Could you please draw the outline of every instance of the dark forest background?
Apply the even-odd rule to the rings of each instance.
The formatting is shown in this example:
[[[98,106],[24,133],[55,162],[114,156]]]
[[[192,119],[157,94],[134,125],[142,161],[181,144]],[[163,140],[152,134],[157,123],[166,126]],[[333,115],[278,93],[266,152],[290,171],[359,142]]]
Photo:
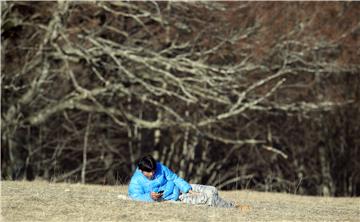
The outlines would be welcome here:
[[[137,159],[149,153],[191,182],[214,185],[221,189],[249,189],[311,195],[338,196],[358,196],[360,192],[360,43],[360,4],[356,2],[113,2],[72,3],[60,2],[1,2],[1,176],[3,180],[28,179],[106,184],[123,184],[129,181]]]

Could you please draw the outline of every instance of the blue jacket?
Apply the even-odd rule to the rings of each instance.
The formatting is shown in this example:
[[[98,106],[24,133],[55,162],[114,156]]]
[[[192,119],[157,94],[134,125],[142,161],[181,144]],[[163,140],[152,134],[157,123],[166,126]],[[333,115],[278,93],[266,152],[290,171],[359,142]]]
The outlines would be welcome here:
[[[150,180],[143,175],[141,171],[137,168],[131,179],[128,190],[128,194],[132,199],[141,201],[154,202],[150,195],[151,192],[157,192],[164,189],[163,197],[161,197],[165,200],[177,200],[180,194],[180,190],[183,193],[187,193],[191,188],[190,184],[178,176],[174,173],[167,167],[159,162],[157,162],[156,170],[154,176],[152,180]]]

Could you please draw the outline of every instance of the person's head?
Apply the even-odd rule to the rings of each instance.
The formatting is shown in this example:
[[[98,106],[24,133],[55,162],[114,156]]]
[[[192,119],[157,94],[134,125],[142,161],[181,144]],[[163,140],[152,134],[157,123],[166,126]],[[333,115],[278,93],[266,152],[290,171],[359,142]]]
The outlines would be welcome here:
[[[155,173],[156,169],[156,162],[154,158],[150,155],[144,156],[146,157],[141,158],[137,165],[139,169],[143,174],[146,177],[151,180],[153,177]]]

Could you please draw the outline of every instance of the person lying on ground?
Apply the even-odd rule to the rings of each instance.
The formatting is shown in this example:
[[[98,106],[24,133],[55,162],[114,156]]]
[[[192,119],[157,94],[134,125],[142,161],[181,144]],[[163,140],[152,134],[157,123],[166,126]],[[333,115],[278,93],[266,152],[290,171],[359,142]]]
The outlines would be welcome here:
[[[186,181],[177,175],[167,167],[161,163],[157,161],[150,155],[144,157],[138,162],[137,167],[130,181],[128,192],[129,197],[134,200],[150,202],[159,201],[178,201],[191,204],[202,204],[214,207],[232,208],[237,207],[242,208],[233,202],[222,199],[219,195],[218,191],[214,186],[210,186],[197,184],[190,184]]]

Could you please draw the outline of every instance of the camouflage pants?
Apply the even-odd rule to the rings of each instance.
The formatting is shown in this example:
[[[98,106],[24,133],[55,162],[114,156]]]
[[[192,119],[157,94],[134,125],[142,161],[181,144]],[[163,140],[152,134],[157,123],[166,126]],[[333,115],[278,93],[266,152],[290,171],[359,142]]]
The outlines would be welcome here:
[[[236,206],[233,202],[226,201],[220,197],[219,196],[218,191],[215,187],[211,186],[202,185],[196,184],[191,184],[192,190],[196,193],[192,194],[187,193],[185,194],[181,194],[179,197],[180,201],[184,203],[195,204],[205,204],[209,206],[216,207],[231,208]]]

